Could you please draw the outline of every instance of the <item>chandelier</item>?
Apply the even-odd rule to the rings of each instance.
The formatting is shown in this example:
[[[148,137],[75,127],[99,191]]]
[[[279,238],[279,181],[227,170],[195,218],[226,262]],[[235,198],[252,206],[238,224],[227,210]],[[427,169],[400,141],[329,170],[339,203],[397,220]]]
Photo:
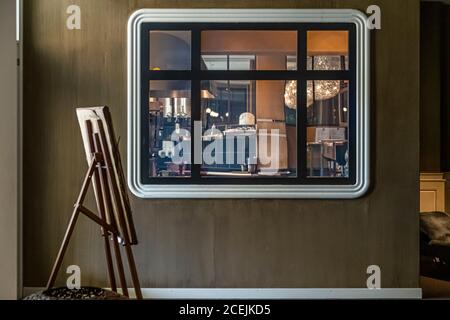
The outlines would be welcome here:
[[[332,98],[339,94],[340,90],[340,81],[330,80],[318,80],[316,81],[308,81],[307,90],[307,100],[308,98],[307,106],[313,105],[314,101],[318,101],[327,100]]]
[[[293,80],[291,80],[286,83],[284,98],[285,96],[285,105],[290,109],[296,109],[297,107],[297,81]]]
[[[307,88],[307,107],[311,106],[316,101],[328,100],[338,95],[341,89],[341,81],[337,80],[317,80],[315,81],[308,81]],[[314,65],[313,70],[341,70],[345,68],[340,56],[315,56],[309,58]],[[286,82],[285,91],[285,104],[289,109],[297,109],[297,81],[291,80]]]
[[[335,71],[340,70],[344,70],[345,68],[345,62],[341,62],[341,56],[325,56],[321,55],[323,56],[316,56],[307,58],[312,60],[309,63],[308,61],[309,65],[315,64],[313,66],[314,71],[315,70],[326,70],[330,71],[331,70]]]
[[[339,94],[341,87],[341,82],[333,80],[318,80],[314,81],[308,81],[307,90],[307,107],[311,106],[315,101],[327,100],[332,98]],[[285,99],[285,104],[288,108],[293,109],[297,109],[297,81],[291,80],[286,83],[284,99]]]

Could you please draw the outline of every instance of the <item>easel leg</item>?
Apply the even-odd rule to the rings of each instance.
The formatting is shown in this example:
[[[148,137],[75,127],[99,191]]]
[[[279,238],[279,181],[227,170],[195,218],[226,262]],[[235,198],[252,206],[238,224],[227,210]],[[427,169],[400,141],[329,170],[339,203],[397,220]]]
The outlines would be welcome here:
[[[107,262],[108,274],[112,291],[117,292],[117,287],[115,278],[114,269],[112,262],[112,257],[111,250],[109,242],[108,232],[104,230],[104,234],[103,236],[104,240],[105,252]]]
[[[75,227],[79,214],[79,206],[83,203],[87,193],[92,177],[94,171],[97,163],[95,159],[93,159],[86,175],[78,198],[70,221],[56,260],[53,267],[52,272],[48,281],[47,286],[47,290],[53,287],[55,283],[58,272],[60,268],[66,251],[71,237]]]
[[[106,259],[109,279],[111,287],[111,290],[117,292],[117,288],[114,269],[112,258],[111,250],[109,240],[109,232],[102,227],[101,230],[102,236],[104,239],[104,243]],[[101,173],[102,167],[101,169],[101,165],[94,174],[94,190],[96,197],[97,204],[98,210],[100,214],[101,219],[106,223],[108,223],[106,216],[105,210],[105,206],[103,196],[101,189]]]
[[[114,216],[111,195],[107,190],[108,186],[108,176],[106,168],[100,166],[98,170],[99,185],[101,192],[102,200],[104,200],[104,207],[105,217],[110,223],[113,228],[118,231],[116,220]],[[119,274],[119,278],[122,289],[123,295],[129,297],[127,282],[126,283],[125,273],[121,256],[120,248],[117,237],[117,234],[111,234],[111,239],[114,250],[116,260],[116,264]],[[94,134],[93,139],[93,148],[98,152],[102,152],[101,147],[99,136]],[[117,291],[117,288],[113,291]]]
[[[125,248],[127,256],[128,262],[133,284],[135,290],[136,296],[137,299],[142,300],[143,298],[142,294],[139,280],[135,263],[131,246],[130,245],[126,239],[126,241]]]
[[[52,272],[47,284],[47,290],[53,287],[55,283],[58,272],[60,268],[72,234],[78,218],[79,214],[78,208],[75,208],[70,221],[69,226],[64,237],[64,239],[61,246],[56,260],[53,267]]]
[[[119,278],[121,283],[122,291],[123,295],[129,297],[129,295],[128,288],[125,276],[124,268],[121,256],[120,248],[117,237],[116,235],[112,235],[112,240],[116,259],[117,268],[119,272]]]
[[[96,165],[96,170],[93,174],[93,187],[98,211],[102,220],[106,223],[108,223],[107,214],[105,210],[106,205],[105,204],[103,192],[103,187],[101,179],[102,177],[102,165],[103,159],[97,159],[99,160]],[[111,250],[109,240],[109,232],[102,227],[101,230],[102,236],[104,240],[105,253],[107,265],[109,279],[111,287],[111,290],[117,292],[117,288],[113,264],[112,259]],[[94,140],[92,124],[91,121],[86,121],[86,127],[88,132],[89,140],[89,147],[92,154],[99,154],[99,150],[96,148]]]
[[[124,244],[127,257],[129,269],[131,274],[133,285],[135,289],[137,299],[143,299],[136,267],[133,255],[131,246],[129,240],[129,235],[126,227],[122,229],[125,245]],[[118,247],[117,239],[113,239],[115,240],[115,249],[119,270],[121,265],[123,271],[122,259],[121,261],[120,250]],[[118,217],[120,225],[124,226],[126,225],[121,211],[119,215],[118,213]],[[128,294],[125,278],[123,275],[124,283],[122,286],[123,292]],[[106,176],[111,180],[111,174],[108,170]],[[115,188],[113,185],[113,191]]]
[[[143,299],[135,262],[132,251],[129,234],[125,220],[124,215],[124,209],[123,204],[121,201],[120,193],[118,189],[118,185],[114,183],[111,184],[115,202],[118,209],[118,223],[122,232],[125,244],[125,248],[130,272],[131,273],[133,285],[135,290],[137,299]],[[104,137],[105,137],[103,125],[100,121],[98,124],[100,134],[96,134],[95,140],[99,148],[97,149],[102,151],[102,153],[105,157],[105,163],[108,169],[107,171],[107,176],[110,181],[115,181],[115,177],[112,171],[112,163],[108,152],[106,152],[107,148],[107,144]]]

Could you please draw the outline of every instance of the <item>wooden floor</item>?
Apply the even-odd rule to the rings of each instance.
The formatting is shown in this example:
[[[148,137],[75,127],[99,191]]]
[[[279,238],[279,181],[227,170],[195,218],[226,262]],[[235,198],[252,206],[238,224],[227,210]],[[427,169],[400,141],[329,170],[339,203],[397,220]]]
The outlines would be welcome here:
[[[421,286],[423,294],[423,299],[450,299],[450,282],[443,281],[426,277],[421,277]]]

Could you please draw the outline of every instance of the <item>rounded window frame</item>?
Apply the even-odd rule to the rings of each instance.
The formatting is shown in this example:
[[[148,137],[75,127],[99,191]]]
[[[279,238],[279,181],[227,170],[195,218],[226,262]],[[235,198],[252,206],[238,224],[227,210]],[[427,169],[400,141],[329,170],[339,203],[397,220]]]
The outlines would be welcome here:
[[[128,25],[128,169],[128,185],[133,194],[140,198],[285,198],[308,199],[351,199],[363,196],[369,189],[370,142],[369,77],[369,30],[366,25],[367,17],[358,10],[338,9],[207,9],[141,9],[131,15]],[[146,23],[256,23],[274,23],[280,21],[291,23],[351,23],[355,25],[356,33],[356,111],[355,131],[354,178],[352,184],[328,184],[311,182],[304,184],[272,184],[262,183],[244,184],[238,181],[232,184],[200,184],[195,182],[184,184],[143,183],[141,161],[142,154],[140,101],[141,93],[140,67],[141,63],[141,26]]]

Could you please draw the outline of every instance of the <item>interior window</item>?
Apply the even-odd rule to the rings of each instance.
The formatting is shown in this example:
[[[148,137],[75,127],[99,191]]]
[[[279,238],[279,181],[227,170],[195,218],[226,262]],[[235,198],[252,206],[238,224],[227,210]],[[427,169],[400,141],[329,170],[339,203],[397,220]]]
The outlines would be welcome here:
[[[213,17],[205,10],[144,9],[136,12],[129,18],[128,57],[128,174],[130,190],[141,198],[355,198],[367,193],[370,176],[370,117],[369,102],[370,80],[369,30],[366,17],[356,10],[303,10],[266,10],[262,16],[259,10],[215,9]]]
[[[308,50],[307,63],[307,69],[310,70],[326,71],[327,70],[331,71],[336,70],[349,70],[349,53],[348,55],[349,47],[349,38],[348,31],[335,31],[328,30],[324,31],[307,31],[307,46]]]
[[[241,177],[297,177],[297,156],[296,152],[297,138],[297,102],[295,81],[273,80],[259,80],[255,81],[245,80],[204,80],[201,88],[211,93],[202,98],[202,141],[204,154],[201,175],[211,177],[215,176],[236,178]]]
[[[149,51],[148,109],[145,125],[148,130],[143,160],[145,165],[144,176],[151,183],[158,180],[191,183],[224,183],[228,180],[265,181],[302,184],[310,180],[350,179],[352,175],[352,160],[351,119],[353,105],[350,94],[351,87],[349,30],[282,29],[279,25],[276,30],[264,29],[209,29],[207,25],[199,30],[165,30],[161,28],[149,31]],[[305,62],[298,65],[299,57]],[[199,56],[192,56],[199,49]]]
[[[290,57],[290,66],[292,71],[297,69],[296,59],[297,55],[297,31],[249,30],[210,30],[201,32],[202,70],[286,70],[286,65],[287,57]],[[208,62],[211,56],[222,57],[222,63],[211,66]]]
[[[149,176],[154,178],[157,177],[187,177],[191,176],[191,135],[190,131],[191,125],[191,82],[183,80],[156,80],[150,82],[149,109]]]
[[[329,80],[327,81],[320,80],[316,81],[308,81],[307,88],[307,124],[308,128],[307,143],[307,161],[308,177],[349,177],[349,132],[348,128],[349,110],[349,101],[348,96],[349,82],[344,80]]]
[[[150,70],[156,71],[163,70],[191,70],[191,31],[153,30],[152,30],[149,35],[150,39]]]

